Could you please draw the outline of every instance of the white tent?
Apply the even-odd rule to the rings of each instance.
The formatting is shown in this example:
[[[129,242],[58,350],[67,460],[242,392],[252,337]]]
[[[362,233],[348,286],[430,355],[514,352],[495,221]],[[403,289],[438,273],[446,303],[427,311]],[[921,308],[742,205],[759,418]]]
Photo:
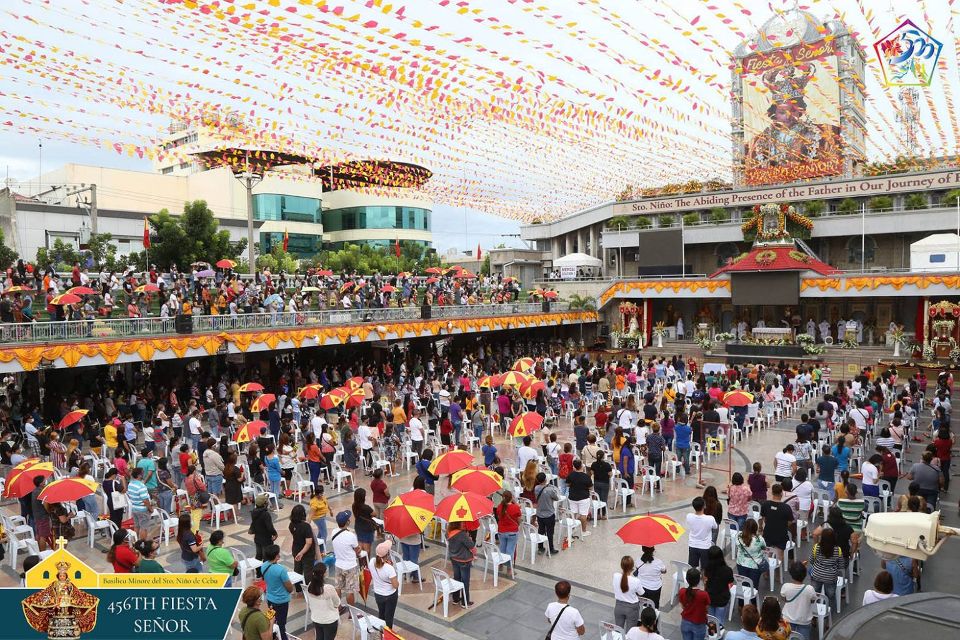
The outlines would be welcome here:
[[[911,271],[953,271],[960,268],[960,236],[954,233],[942,233],[928,236],[911,244],[910,255],[910,265]]]
[[[601,260],[583,253],[572,253],[552,261],[555,268],[568,267],[590,267],[599,268],[603,265]]]

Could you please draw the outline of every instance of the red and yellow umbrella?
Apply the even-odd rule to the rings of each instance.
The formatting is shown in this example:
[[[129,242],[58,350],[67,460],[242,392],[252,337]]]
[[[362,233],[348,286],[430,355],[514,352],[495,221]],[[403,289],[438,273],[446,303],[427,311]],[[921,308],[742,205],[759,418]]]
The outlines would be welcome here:
[[[500,377],[495,375],[487,375],[481,377],[478,381],[477,386],[481,388],[491,388],[500,386]]]
[[[526,436],[541,428],[543,424],[544,417],[536,412],[526,411],[515,417],[511,422],[508,429],[509,434],[514,437],[521,437]]]
[[[473,493],[458,493],[446,497],[437,505],[436,516],[448,522],[470,522],[477,521],[480,517],[493,514],[493,503],[489,498]]]
[[[735,390],[726,393],[723,397],[723,404],[729,407],[744,407],[750,405],[754,400],[753,394],[740,390]]]
[[[308,400],[317,398],[320,394],[323,386],[317,384],[308,384],[299,391],[298,395],[303,398]]]
[[[255,382],[249,382],[240,386],[239,389],[240,393],[247,392],[252,392],[263,391],[264,389],[263,385]]]
[[[65,428],[79,421],[88,414],[88,410],[84,409],[80,409],[71,411],[63,417],[63,419],[55,426],[59,429]]]
[[[30,292],[34,291],[32,288],[24,286],[18,285],[14,285],[3,290],[3,294],[18,293]]]
[[[444,270],[438,267],[430,267],[425,269],[425,273],[433,274],[438,275],[443,274]]]
[[[535,364],[535,360],[533,358],[526,357],[518,359],[512,366],[511,369],[515,371],[524,372],[528,371],[534,368]]]
[[[89,287],[85,286],[76,286],[69,289],[65,292],[77,295],[94,295],[98,292]]]
[[[393,286],[389,284],[385,284],[379,289],[383,292],[388,293],[392,293],[396,291],[397,289]]]
[[[84,478],[73,477],[56,480],[49,484],[42,489],[39,495],[39,499],[43,502],[55,503],[70,502],[78,500],[83,497],[96,493],[99,485],[96,481]]]
[[[242,443],[252,441],[259,437],[261,429],[269,426],[266,422],[259,420],[253,420],[244,424],[235,431],[233,439],[238,443]]]
[[[142,293],[159,292],[160,288],[156,285],[151,283],[147,283],[137,287],[134,291],[137,293]]]
[[[361,387],[364,382],[364,378],[360,376],[355,376],[350,378],[349,378],[343,386],[349,390],[353,390]]]
[[[425,284],[431,284],[435,283],[439,281],[439,278],[435,277],[430,277],[425,280]]]
[[[453,450],[436,457],[430,462],[429,471],[434,475],[445,475],[454,473],[472,466],[473,462],[473,456],[466,451],[460,450]]]
[[[30,494],[34,489],[34,477],[50,477],[54,472],[53,464],[49,462],[42,462],[38,459],[34,458],[25,461],[14,467],[8,475],[4,486],[3,497],[8,498],[19,498]]]
[[[328,277],[333,276],[333,271],[328,269],[321,269],[316,272],[317,277]]]
[[[643,546],[653,546],[661,544],[676,542],[686,530],[674,520],[668,516],[659,514],[634,516],[615,533],[627,544],[635,544]]]
[[[384,529],[399,538],[422,533],[435,514],[434,497],[423,490],[413,490],[397,496],[393,499],[383,513]]]
[[[328,411],[333,409],[341,405],[345,401],[349,394],[349,391],[343,387],[339,387],[332,390],[323,396],[320,401],[320,407]]]
[[[266,393],[255,398],[251,404],[251,410],[256,411],[261,411],[269,408],[271,403],[276,402],[276,394]]]
[[[546,392],[546,384],[541,380],[536,380],[534,379],[526,381],[520,385],[520,391],[522,396],[527,399],[531,399],[536,397],[538,391],[542,391]]]
[[[235,268],[238,264],[234,261],[229,259],[221,259],[215,263],[215,266],[222,269],[231,269]]]
[[[54,297],[51,299],[50,304],[59,306],[60,305],[76,304],[82,301],[80,296],[70,293],[65,293]]]
[[[456,472],[452,477],[451,488],[464,492],[471,492],[479,495],[488,496],[498,491],[502,488],[503,478],[496,472],[483,467],[472,467]]]
[[[516,370],[512,370],[503,374],[500,378],[500,382],[501,386],[514,386],[519,387],[522,383],[531,377],[527,374]]]
[[[547,299],[556,299],[559,295],[558,291],[548,290],[544,290],[541,295]]]
[[[412,274],[409,272],[402,271],[396,274],[397,279],[398,278],[406,278],[411,276]]]
[[[365,401],[365,391],[361,388],[356,388],[349,392],[344,405],[349,409],[359,407]]]

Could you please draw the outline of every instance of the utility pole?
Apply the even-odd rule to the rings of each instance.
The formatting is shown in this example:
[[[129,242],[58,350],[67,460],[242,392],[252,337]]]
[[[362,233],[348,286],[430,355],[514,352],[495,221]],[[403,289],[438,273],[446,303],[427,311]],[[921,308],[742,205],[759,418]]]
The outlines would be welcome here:
[[[94,183],[90,185],[78,188],[67,192],[64,197],[67,197],[78,194],[90,192],[89,212],[90,218],[90,226],[91,234],[95,234],[98,232],[97,187]]]

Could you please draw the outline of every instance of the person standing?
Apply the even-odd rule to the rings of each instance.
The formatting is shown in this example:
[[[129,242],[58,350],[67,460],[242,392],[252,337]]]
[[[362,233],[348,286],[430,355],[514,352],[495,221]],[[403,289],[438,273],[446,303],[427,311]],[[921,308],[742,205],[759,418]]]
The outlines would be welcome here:
[[[686,573],[686,587],[680,589],[678,597],[681,605],[681,630],[682,640],[705,640],[706,634],[707,610],[711,603],[709,596],[704,590],[698,588],[701,580],[701,572],[695,568],[691,568]]]
[[[615,624],[623,629],[628,629],[636,626],[639,621],[640,610],[639,599],[643,593],[643,587],[640,579],[631,575],[634,571],[635,565],[634,559],[628,555],[624,555],[620,562],[620,573],[613,573],[613,591],[615,599],[614,615]]]
[[[654,557],[655,547],[649,546],[642,546],[642,552],[640,563],[635,572],[643,589],[642,596],[652,601],[657,610],[660,606],[660,600],[663,584],[663,575],[668,571],[662,560]]]
[[[308,603],[311,621],[315,630],[316,640],[335,640],[338,631],[340,599],[335,588],[325,584],[326,565],[319,563],[313,569],[308,588],[305,593],[305,598]]]
[[[547,542],[550,555],[558,553],[554,546],[554,533],[556,521],[556,503],[559,499],[559,493],[554,485],[547,483],[545,473],[539,472],[536,477],[536,485],[534,491],[536,502],[536,515],[538,523],[538,533],[547,537]],[[538,548],[541,553],[544,551],[542,543]]]
[[[579,458],[572,461],[572,469],[566,478],[566,484],[568,488],[568,498],[572,514],[580,521],[582,536],[586,537],[592,534],[586,527],[591,508],[590,492],[593,484],[588,474],[584,472],[582,462]]]
[[[508,490],[502,490],[500,503],[496,509],[496,514],[498,534],[498,546],[500,552],[509,556],[512,566],[515,561],[515,553],[518,540],[519,526],[522,519],[522,512],[518,504],[514,501],[512,492]]]
[[[390,558],[390,552],[392,548],[392,541],[388,540],[377,545],[376,550],[376,557],[368,563],[371,574],[374,594],[378,610],[378,617],[384,621],[387,627],[393,628],[396,609],[398,602],[398,592],[399,582],[397,572]]]
[[[274,526],[273,520],[268,508],[268,496],[265,494],[260,494],[255,497],[254,503],[254,507],[251,512],[251,523],[249,529],[252,532],[255,546],[255,558],[262,561],[265,557],[264,552],[267,547],[273,544],[277,537],[277,532]]]
[[[706,567],[707,552],[713,544],[712,531],[718,527],[716,520],[713,516],[704,514],[705,500],[701,497],[697,497],[691,502],[694,513],[686,515],[686,522],[688,533],[688,564],[692,567]]]
[[[723,550],[715,545],[708,550],[707,565],[703,574],[705,590],[710,598],[710,605],[708,609],[708,614],[714,616],[720,620],[727,616],[729,603],[731,598],[730,587],[734,580],[734,572],[726,563]]]
[[[203,569],[202,563],[205,559],[205,553],[198,537],[191,529],[192,522],[189,514],[183,513],[178,517],[178,527],[176,539],[181,551],[181,559],[185,567],[186,572],[200,573]]]
[[[315,562],[317,547],[313,528],[307,520],[307,513],[305,507],[300,504],[296,504],[291,511],[288,528],[292,538],[291,552],[294,560],[294,571],[306,577],[310,576]]]
[[[780,596],[785,600],[782,613],[783,617],[791,626],[792,630],[800,634],[805,640],[809,640],[814,612],[813,606],[817,598],[817,593],[813,586],[804,583],[808,573],[802,563],[792,562],[788,570],[792,581],[788,584],[783,584],[780,591]]]
[[[447,536],[447,544],[450,558],[453,568],[453,579],[463,583],[465,600],[462,606],[466,608],[474,604],[470,599],[470,575],[472,566],[476,553],[476,544],[469,534],[463,527],[463,522],[449,522]],[[453,602],[458,603],[458,595],[453,595]]]
[[[286,632],[286,626],[291,598],[294,589],[287,570],[279,561],[280,547],[273,543],[264,550],[265,560],[260,570],[266,586],[267,605],[275,611],[274,622],[279,628],[280,640],[288,640]]]
[[[782,563],[784,556],[784,552],[788,539],[789,524],[795,520],[792,508],[782,502],[783,494],[783,488],[778,482],[771,487],[771,499],[763,503],[761,510],[760,530],[767,545],[774,548],[778,558]]]
[[[846,564],[836,539],[835,532],[831,529],[825,528],[821,531],[819,542],[814,545],[809,563],[811,570],[811,583],[815,591],[825,593],[831,608],[835,608],[835,597],[838,577],[843,576],[846,568]]]
[[[331,544],[335,559],[336,574],[335,585],[338,596],[346,599],[347,604],[353,606],[355,599],[355,593],[359,591],[358,558],[361,552],[357,537],[348,527],[351,517],[351,511],[345,510],[338,513],[335,518],[339,528],[331,538]]]
[[[218,529],[211,533],[208,546],[206,550],[206,555],[209,572],[215,574],[225,574],[228,576],[224,584],[224,588],[230,588],[232,585],[233,574],[238,569],[238,562],[234,557],[230,549],[223,547],[224,537],[224,532]]]
[[[547,635],[552,640],[577,640],[586,633],[585,623],[578,609],[569,605],[571,586],[569,582],[564,579],[555,584],[555,594],[558,599],[547,606],[545,613],[547,620],[551,625]]]
[[[762,573],[762,566],[765,559],[767,544],[764,538],[758,534],[758,525],[756,521],[748,518],[735,540],[734,556],[738,574],[751,578],[754,588],[759,588],[759,584]]]

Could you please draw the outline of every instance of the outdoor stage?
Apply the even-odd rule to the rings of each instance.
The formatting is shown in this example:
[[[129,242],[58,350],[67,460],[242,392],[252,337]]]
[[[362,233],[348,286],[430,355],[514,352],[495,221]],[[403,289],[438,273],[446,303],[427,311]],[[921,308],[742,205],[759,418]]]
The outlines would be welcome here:
[[[728,343],[725,347],[726,353],[732,356],[744,356],[752,358],[803,358],[806,354],[802,346],[797,344],[777,345],[766,345],[740,344]]]

